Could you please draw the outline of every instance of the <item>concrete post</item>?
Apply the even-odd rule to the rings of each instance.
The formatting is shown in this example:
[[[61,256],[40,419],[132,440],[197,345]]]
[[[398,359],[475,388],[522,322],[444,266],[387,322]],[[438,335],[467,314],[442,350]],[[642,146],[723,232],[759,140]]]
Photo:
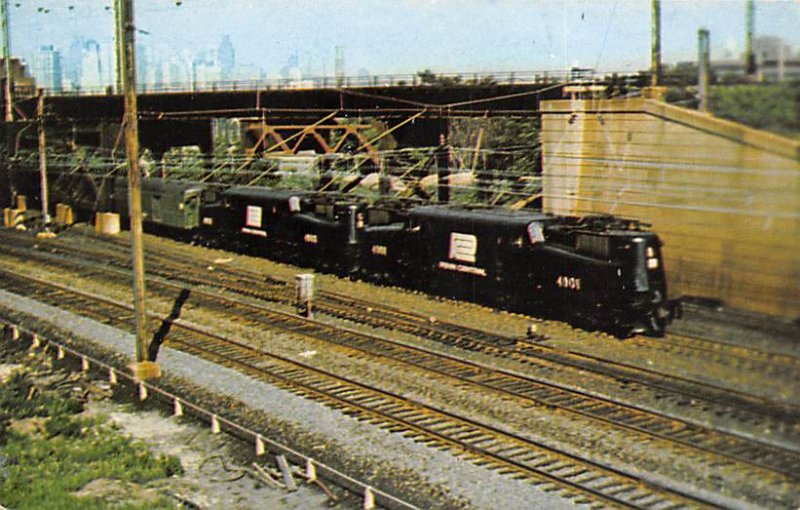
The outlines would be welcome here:
[[[313,309],[314,286],[314,274],[296,274],[297,286],[297,296],[296,305],[298,314],[304,315],[309,318],[313,316],[312,307]]]

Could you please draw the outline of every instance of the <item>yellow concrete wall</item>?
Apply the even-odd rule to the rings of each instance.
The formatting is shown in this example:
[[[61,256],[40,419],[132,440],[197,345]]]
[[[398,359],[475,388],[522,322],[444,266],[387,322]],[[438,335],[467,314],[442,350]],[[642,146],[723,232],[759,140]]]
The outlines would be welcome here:
[[[664,254],[672,296],[684,294],[719,299],[734,307],[800,318],[800,142],[746,127],[705,114],[645,99],[621,100],[565,100],[542,102],[543,180],[544,210],[558,214],[610,213],[650,222],[665,242]]]

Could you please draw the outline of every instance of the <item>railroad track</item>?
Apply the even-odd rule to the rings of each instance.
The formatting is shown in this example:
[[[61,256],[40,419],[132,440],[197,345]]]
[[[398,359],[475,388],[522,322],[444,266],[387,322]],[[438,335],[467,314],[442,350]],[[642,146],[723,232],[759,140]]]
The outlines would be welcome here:
[[[255,326],[265,325],[311,336],[373,356],[379,356],[452,378],[454,383],[469,384],[515,397],[520,400],[520,405],[545,405],[613,427],[661,441],[668,445],[678,444],[697,451],[688,454],[712,455],[715,464],[737,463],[764,471],[753,476],[765,477],[774,472],[796,480],[800,471],[800,455],[796,452],[697,425],[638,407],[624,404],[583,391],[568,388],[537,377],[512,373],[437,352],[335,325],[306,320],[291,314],[268,308],[261,304],[234,300],[219,294],[195,288],[191,290],[193,298],[202,300],[202,305],[239,318],[239,322],[248,322]],[[45,260],[56,258],[61,267],[70,266],[76,271],[98,271],[97,266],[84,261],[68,261],[50,254],[33,252],[33,256]],[[151,291],[156,290],[169,297],[186,288],[183,284],[151,279]],[[107,268],[104,273],[118,278],[122,284],[126,284],[130,274],[119,269]],[[18,256],[31,256],[30,252],[23,252]]]
[[[728,366],[734,369],[749,370],[758,369],[762,374],[778,377],[784,377],[800,373],[800,358],[786,354],[772,353],[757,349],[735,345],[704,338],[669,332],[662,338],[636,337],[632,341],[655,351],[694,357],[711,361],[722,366]]]
[[[388,328],[465,349],[513,359],[548,370],[562,370],[567,367],[600,375],[623,384],[630,388],[635,386],[656,391],[655,399],[681,407],[709,403],[719,408],[718,413],[743,423],[761,425],[765,416],[791,424],[800,419],[800,406],[770,400],[762,395],[756,395],[653,370],[580,352],[565,350],[520,338],[480,330],[442,321],[431,322],[430,317],[328,291],[319,291],[315,300],[315,311],[376,328]],[[288,282],[242,269],[216,266],[213,272],[209,272],[206,265],[198,266],[198,260],[173,252],[166,254],[148,251],[148,273],[174,279],[179,272],[181,281],[197,285],[222,287],[230,291],[269,302],[293,304],[295,288]],[[742,361],[736,368],[757,373],[768,373],[776,368],[755,354],[748,359],[746,349],[716,344],[722,358],[728,353]],[[105,250],[103,262],[122,268],[130,268],[130,261],[126,254],[113,249]],[[774,363],[786,363],[781,373],[796,374],[799,368],[795,357],[777,356]],[[78,256],[91,256],[92,252],[83,247],[67,246],[62,243],[52,243],[55,249],[74,253]],[[97,238],[113,246],[128,246],[120,239]],[[640,338],[641,342],[658,341]]]
[[[546,491],[556,491],[563,497],[576,503],[589,505],[593,508],[648,508],[652,509],[713,508],[714,504],[697,497],[658,486],[620,471],[556,450],[538,442],[387,392],[291,359],[257,350],[251,347],[178,320],[172,323],[169,345],[242,372],[252,377],[326,404],[356,417],[405,435],[419,442],[449,451],[476,464],[529,482]],[[68,308],[81,314],[132,332],[131,306],[36,278],[3,271],[2,286],[42,302]],[[154,320],[166,320],[165,316],[150,314]]]

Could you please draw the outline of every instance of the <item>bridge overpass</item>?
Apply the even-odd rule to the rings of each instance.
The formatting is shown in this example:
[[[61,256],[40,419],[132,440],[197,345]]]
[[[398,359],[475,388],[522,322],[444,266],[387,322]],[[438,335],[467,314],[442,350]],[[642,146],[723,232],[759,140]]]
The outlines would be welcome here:
[[[200,91],[146,92],[138,96],[141,144],[157,157],[171,147],[197,145],[207,153],[213,148],[212,127],[216,119],[238,119],[243,122],[253,153],[271,148],[285,154],[307,146],[309,140],[318,140],[318,152],[334,152],[334,144],[325,143],[329,133],[345,129],[369,152],[369,141],[362,133],[342,126],[347,123],[368,126],[370,122],[380,121],[381,128],[397,140],[400,147],[437,145],[441,135],[448,133],[449,121],[454,118],[496,116],[529,117],[537,114],[540,100],[563,98],[566,81],[542,78],[532,82],[500,84],[483,80],[475,84],[466,83],[347,87],[334,87]],[[92,94],[88,95],[52,95],[45,98],[49,140],[71,138],[73,144],[113,148],[124,110],[122,96],[115,94]],[[1,127],[10,132],[12,140],[36,117],[36,98],[22,97],[15,102],[16,122]],[[305,145],[281,143],[287,138],[300,137],[306,140]],[[28,142],[26,133],[20,143],[24,147]]]

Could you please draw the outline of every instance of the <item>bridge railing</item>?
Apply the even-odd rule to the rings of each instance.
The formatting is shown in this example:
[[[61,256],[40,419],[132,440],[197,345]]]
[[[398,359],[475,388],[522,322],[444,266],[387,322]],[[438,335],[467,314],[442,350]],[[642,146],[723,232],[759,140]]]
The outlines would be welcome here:
[[[602,79],[611,73],[599,73],[592,69],[575,68],[566,70],[485,72],[477,73],[406,74],[368,75],[337,77],[328,76],[297,79],[274,78],[268,79],[162,83],[137,83],[137,90],[139,94],[156,93],[217,92],[253,90],[291,90],[378,87],[397,87],[408,86],[413,87],[459,85],[483,85],[544,84],[583,80],[588,81]],[[112,95],[116,93],[115,87],[108,85],[94,87],[45,89],[47,94],[65,96]]]

